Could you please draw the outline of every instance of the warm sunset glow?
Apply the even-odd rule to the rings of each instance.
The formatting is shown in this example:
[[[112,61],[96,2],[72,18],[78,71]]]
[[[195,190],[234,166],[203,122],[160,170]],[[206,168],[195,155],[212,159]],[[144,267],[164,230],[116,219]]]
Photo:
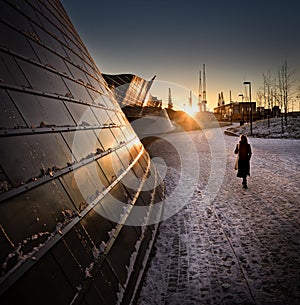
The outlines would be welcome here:
[[[199,108],[195,105],[191,106],[192,107],[188,106],[184,108],[186,109],[183,109],[186,113],[193,117],[193,115],[194,117],[196,113],[199,112]]]

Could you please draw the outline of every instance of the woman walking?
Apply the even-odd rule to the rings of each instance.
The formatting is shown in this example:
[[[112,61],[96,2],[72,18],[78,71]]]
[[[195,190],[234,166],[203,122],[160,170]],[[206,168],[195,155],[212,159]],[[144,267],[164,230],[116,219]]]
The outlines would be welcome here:
[[[250,176],[250,161],[252,153],[250,144],[249,144],[246,136],[241,134],[240,139],[240,140],[235,149],[234,153],[238,155],[238,160],[237,177],[243,178],[242,185],[243,183],[243,188],[247,189],[247,176]]]

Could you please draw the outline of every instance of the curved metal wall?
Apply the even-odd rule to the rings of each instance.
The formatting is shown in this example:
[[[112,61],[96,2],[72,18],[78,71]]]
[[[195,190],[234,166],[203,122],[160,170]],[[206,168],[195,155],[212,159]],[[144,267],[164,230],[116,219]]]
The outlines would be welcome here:
[[[8,1],[0,0],[0,99],[1,103],[0,120],[0,234],[0,304],[129,304],[133,299],[156,233],[157,225],[130,226],[133,206],[147,206],[146,213],[140,217],[145,225],[149,217],[160,217],[160,212],[153,216],[151,210],[155,203],[163,199],[163,186],[157,183],[157,173],[142,145],[113,96],[101,74],[73,26],[59,1],[33,0],[22,0]]]

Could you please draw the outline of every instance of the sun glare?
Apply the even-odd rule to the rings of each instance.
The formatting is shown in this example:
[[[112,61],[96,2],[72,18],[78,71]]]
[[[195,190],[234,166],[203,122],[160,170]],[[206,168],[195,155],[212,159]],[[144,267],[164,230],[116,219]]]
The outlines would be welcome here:
[[[199,110],[199,109],[196,105],[192,105],[194,106],[185,107],[184,111],[188,114],[193,117]]]

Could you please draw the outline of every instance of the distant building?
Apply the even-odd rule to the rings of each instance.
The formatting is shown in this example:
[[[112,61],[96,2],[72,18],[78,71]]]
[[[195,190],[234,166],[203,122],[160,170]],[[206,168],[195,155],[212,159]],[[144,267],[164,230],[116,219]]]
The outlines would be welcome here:
[[[219,106],[214,108],[214,113],[218,121],[250,121],[250,112],[252,108],[252,119],[255,120],[259,117],[258,116],[256,108],[256,102],[232,102],[228,104],[222,104],[222,100],[221,103],[219,101]]]

